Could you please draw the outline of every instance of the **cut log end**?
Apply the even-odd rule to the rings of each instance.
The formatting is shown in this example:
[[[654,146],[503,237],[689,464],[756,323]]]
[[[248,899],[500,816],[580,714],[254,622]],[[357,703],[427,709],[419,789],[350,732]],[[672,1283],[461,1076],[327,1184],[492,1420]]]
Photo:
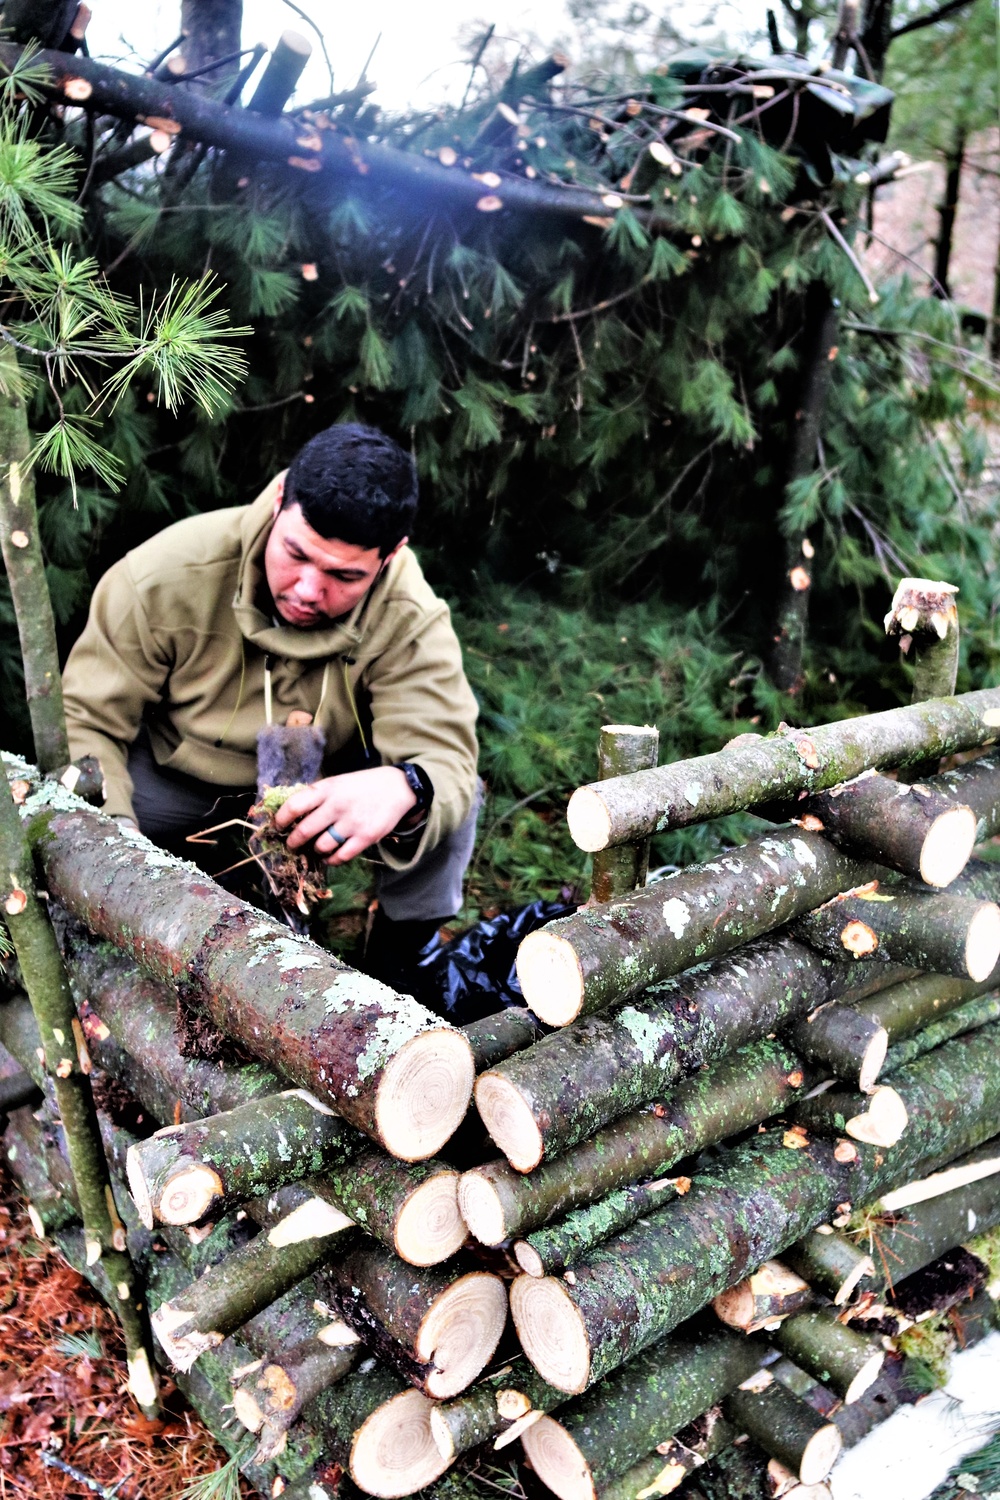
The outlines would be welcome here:
[[[454,1171],[437,1173],[419,1186],[405,1203],[397,1218],[394,1236],[396,1253],[408,1263],[419,1266],[432,1266],[449,1259],[464,1243],[467,1233],[466,1224],[459,1210],[458,1191],[459,1173]]]
[[[591,1358],[588,1335],[580,1313],[562,1283],[554,1277],[537,1278],[522,1274],[511,1285],[511,1310],[517,1334],[527,1357],[544,1379],[557,1388],[571,1394],[577,1394],[586,1389],[590,1374]]]
[[[920,876],[926,884],[939,888],[947,887],[964,869],[971,855],[976,839],[976,818],[971,808],[961,805],[945,811],[933,822],[922,846],[919,862]]]
[[[830,1473],[841,1451],[842,1441],[839,1430],[831,1422],[816,1431],[805,1445],[799,1465],[799,1478],[804,1485],[821,1484]]]
[[[884,1363],[885,1352],[877,1349],[854,1377],[847,1389],[843,1398],[846,1405],[853,1404],[865,1393],[878,1377]]]
[[[523,1173],[531,1172],[540,1162],[545,1148],[542,1134],[526,1102],[514,1086],[500,1074],[489,1072],[479,1075],[475,1088],[475,1100],[478,1111],[489,1134],[514,1169]]]
[[[900,1095],[893,1088],[884,1085],[876,1087],[871,1093],[866,1111],[848,1120],[845,1127],[848,1135],[862,1143],[889,1148],[896,1145],[906,1129],[908,1118],[906,1107]]]
[[[525,1274],[535,1277],[543,1277],[546,1273],[545,1265],[539,1253],[525,1240],[515,1242],[514,1252],[517,1263]]]
[[[839,1306],[845,1306],[850,1300],[861,1282],[873,1277],[875,1273],[874,1260],[869,1256],[864,1256],[855,1265],[843,1280],[834,1297],[834,1305]]]
[[[606,806],[598,791],[591,787],[581,787],[571,795],[567,808],[567,820],[571,836],[578,847],[587,852],[598,852],[609,845],[612,830],[611,819]]]
[[[444,1463],[448,1466],[455,1461],[457,1453],[453,1436],[444,1417],[439,1408],[435,1407],[430,1414],[430,1424],[432,1437]]]
[[[876,1082],[887,1055],[889,1040],[887,1029],[880,1027],[872,1035],[863,1053],[858,1074],[858,1086],[861,1092],[871,1093],[875,1087]]]
[[[507,1297],[503,1282],[493,1273],[476,1271],[459,1279],[437,1297],[420,1327],[415,1349],[418,1359],[435,1367],[426,1380],[427,1394],[438,1399],[455,1397],[474,1380],[490,1360],[498,1344],[506,1321]]]
[[[558,1027],[566,1026],[579,1015],[584,1000],[584,980],[579,959],[572,945],[557,934],[543,928],[529,934],[519,946],[516,957],[516,971],[526,1003],[531,1011],[545,1024]]]
[[[141,1161],[134,1145],[129,1147],[126,1157],[126,1174],[129,1188],[142,1223],[147,1230],[153,1230],[155,1222],[154,1210],[150,1193],[148,1189],[142,1169]]]
[[[421,1032],[398,1050],[386,1065],[379,1084],[376,1108],[376,1126],[386,1151],[404,1161],[423,1160],[441,1150],[467,1115],[475,1073],[472,1048],[460,1030],[443,1028]]]
[[[153,1210],[157,1218],[163,1223],[179,1226],[196,1223],[208,1215],[215,1200],[223,1195],[223,1184],[217,1173],[207,1164],[190,1164],[167,1181]]]
[[[569,1432],[557,1421],[547,1416],[543,1416],[524,1431],[521,1442],[532,1467],[542,1482],[562,1500],[596,1500],[597,1490],[587,1461]]]
[[[969,977],[976,983],[981,983],[991,975],[1000,957],[1000,907],[991,902],[983,905],[970,922],[966,944],[965,961]]]
[[[406,1390],[382,1405],[364,1422],[355,1434],[350,1457],[350,1476],[365,1493],[387,1500],[399,1500],[432,1483],[444,1473],[447,1465],[432,1435],[430,1419],[433,1404],[418,1390]]]
[[[253,1392],[246,1387],[240,1386],[233,1391],[232,1400],[233,1410],[239,1422],[249,1431],[255,1434],[259,1433],[264,1424],[265,1418],[259,1402]]]
[[[496,1188],[488,1178],[474,1170],[463,1174],[459,1182],[458,1193],[459,1207],[465,1223],[475,1239],[488,1246],[498,1246],[508,1237],[502,1203]]]

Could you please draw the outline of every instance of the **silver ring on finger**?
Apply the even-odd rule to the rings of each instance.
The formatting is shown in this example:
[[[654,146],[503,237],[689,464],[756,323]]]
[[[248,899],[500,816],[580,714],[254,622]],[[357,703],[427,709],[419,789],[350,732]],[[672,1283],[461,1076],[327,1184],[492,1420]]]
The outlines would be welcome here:
[[[335,848],[339,848],[347,842],[347,836],[340,835],[334,826],[330,824],[325,831],[327,835],[333,842]]]

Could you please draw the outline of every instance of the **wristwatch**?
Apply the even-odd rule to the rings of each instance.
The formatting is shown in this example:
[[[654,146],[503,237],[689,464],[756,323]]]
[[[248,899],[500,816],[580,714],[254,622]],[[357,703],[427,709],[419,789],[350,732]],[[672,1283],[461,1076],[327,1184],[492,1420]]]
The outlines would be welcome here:
[[[416,832],[426,821],[426,816],[434,797],[434,788],[429,776],[421,767],[411,762],[396,763],[396,768],[402,771],[416,799],[415,805],[408,812],[393,831],[394,834]]]

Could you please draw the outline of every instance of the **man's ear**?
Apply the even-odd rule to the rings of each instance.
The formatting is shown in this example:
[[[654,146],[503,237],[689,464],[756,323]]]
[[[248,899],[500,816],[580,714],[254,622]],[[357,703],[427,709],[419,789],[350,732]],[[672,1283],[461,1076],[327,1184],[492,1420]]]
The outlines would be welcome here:
[[[408,542],[408,536],[404,536],[397,544],[382,560],[380,567],[380,573],[385,571],[393,559]]]
[[[272,513],[272,518],[275,519],[282,507],[285,483],[285,475],[283,474],[278,478],[275,498]]]

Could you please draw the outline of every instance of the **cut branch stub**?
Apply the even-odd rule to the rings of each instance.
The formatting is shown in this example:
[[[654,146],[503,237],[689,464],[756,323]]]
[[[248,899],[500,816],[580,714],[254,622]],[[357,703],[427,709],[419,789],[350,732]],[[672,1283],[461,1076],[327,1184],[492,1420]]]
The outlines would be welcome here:
[[[1000,958],[1000,908],[993,901],[980,901],[964,895],[885,892],[872,888],[849,892],[832,900],[795,923],[797,937],[833,957],[873,958],[979,983],[990,977]]]
[[[894,781],[873,771],[812,798],[795,810],[804,827],[815,829],[861,857],[872,859],[939,888],[949,885],[966,865],[976,841],[976,816],[971,808],[946,793],[918,783],[913,785]]]
[[[950,696],[954,693],[958,666],[959,626],[955,597],[958,587],[945,582],[908,577],[901,580],[884,623],[887,635],[899,637],[902,651],[907,654],[912,643],[914,650],[914,669],[913,703]]]
[[[874,1275],[874,1264],[870,1255],[828,1224],[819,1226],[783,1252],[784,1261],[806,1279],[814,1290],[830,1298],[838,1306],[846,1305],[862,1282],[869,1286]]]
[[[589,852],[737,811],[832,787],[869,769],[887,770],[925,763],[929,759],[994,744],[1000,722],[1000,689],[990,689],[942,701],[928,702],[803,730],[783,728],[768,736],[742,736],[718,752],[585,786],[572,794],[567,810],[570,832],[579,847]]]
[[[474,1077],[472,1051],[465,1036],[408,997],[397,995],[379,982],[347,968],[326,951],[224,892],[201,872],[167,854],[139,835],[43,783],[26,798],[20,812],[39,848],[49,890],[74,916],[136,958],[149,972],[171,980],[185,979],[190,998],[223,1032],[324,1101],[402,1160],[414,1161],[433,1155],[450,1137],[466,1113]],[[157,881],[157,901],[150,902],[150,877]]]
[[[875,873],[813,833],[792,830],[760,838],[704,864],[694,866],[625,899],[563,917],[528,935],[517,950],[517,973],[527,1005],[547,1024],[560,1027],[708,958],[720,955],[782,925],[849,886],[861,884]]]

